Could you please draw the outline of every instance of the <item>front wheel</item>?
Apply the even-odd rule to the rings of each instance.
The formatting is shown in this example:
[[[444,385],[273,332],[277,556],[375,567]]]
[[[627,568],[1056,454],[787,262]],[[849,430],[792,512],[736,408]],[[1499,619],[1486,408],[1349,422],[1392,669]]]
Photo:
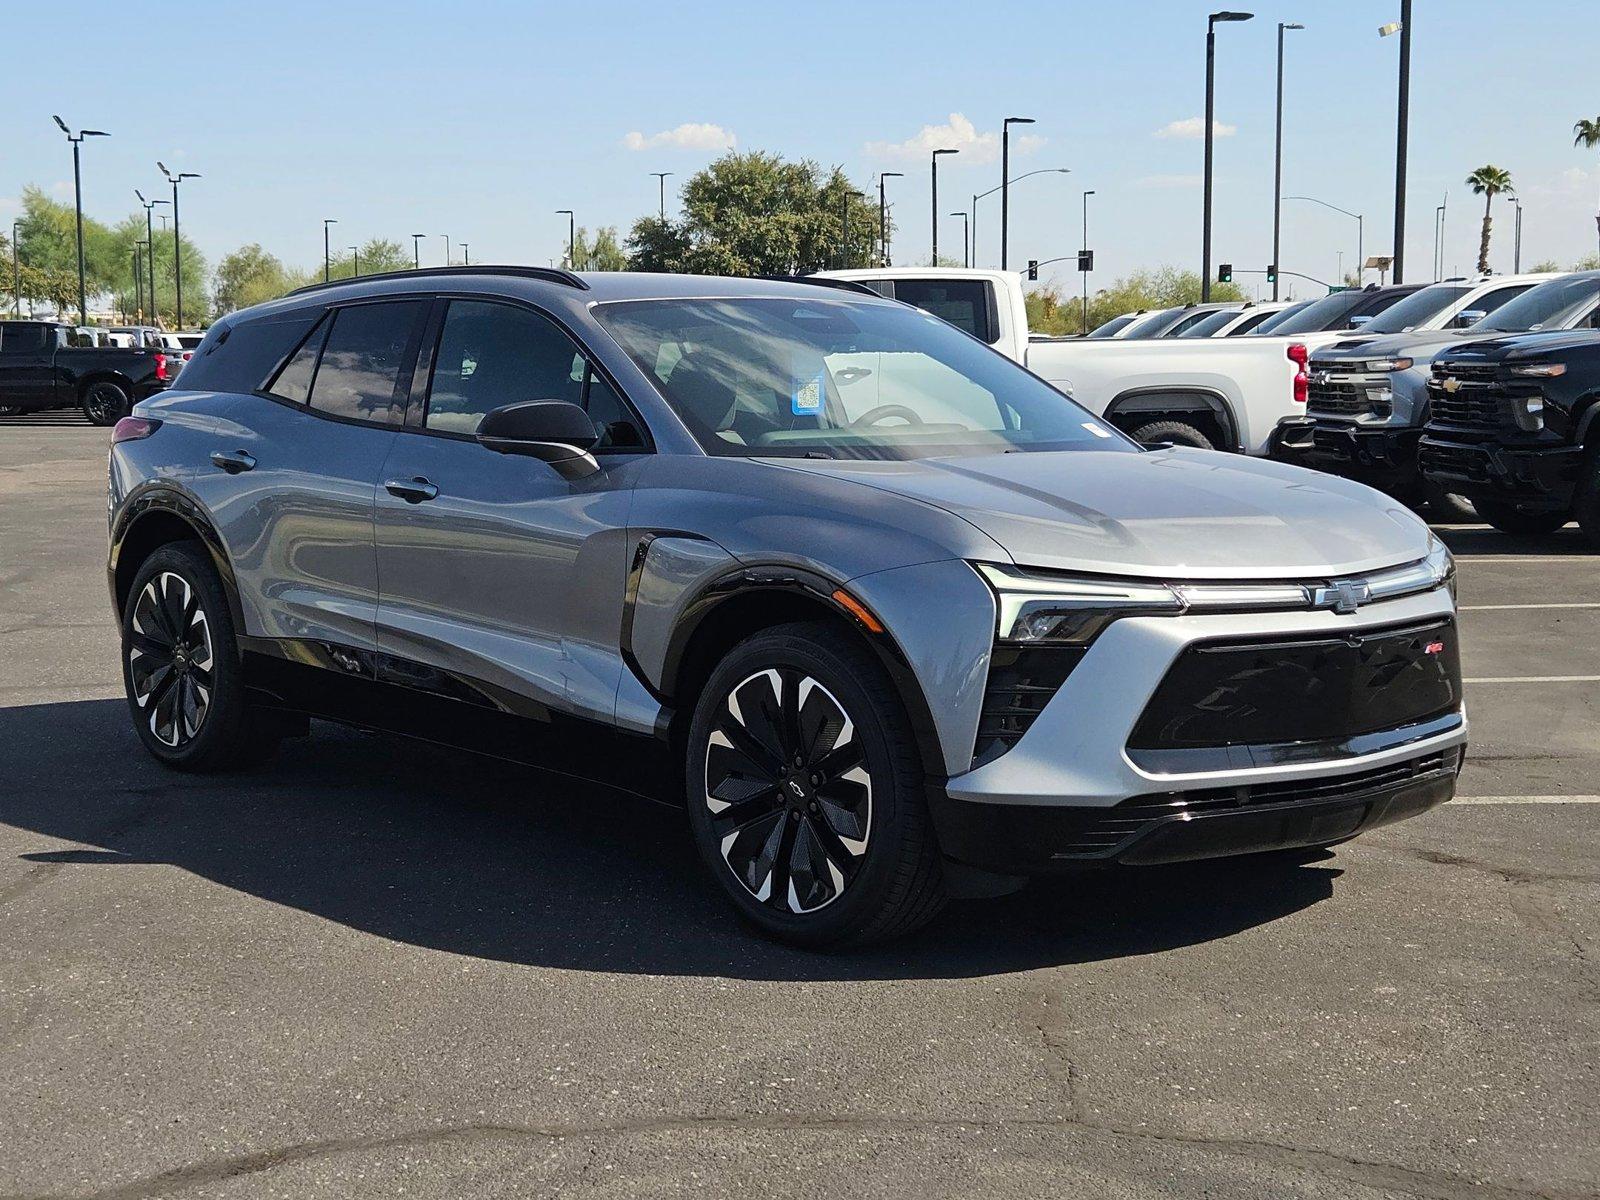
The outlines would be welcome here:
[[[1558,511],[1525,511],[1508,502],[1501,500],[1480,499],[1473,502],[1478,515],[1495,529],[1509,534],[1529,536],[1547,534],[1563,528],[1572,518],[1570,513]]]
[[[129,413],[131,406],[130,396],[120,385],[109,381],[100,381],[90,385],[84,392],[81,402],[81,410],[90,423],[99,426],[111,426]]]
[[[1186,422],[1173,420],[1159,420],[1145,423],[1131,430],[1130,435],[1135,441],[1145,445],[1166,444],[1204,449],[1219,449],[1199,427]]]
[[[692,834],[707,867],[742,916],[771,937],[810,947],[882,940],[909,932],[934,917],[944,900],[941,862],[922,791],[922,772],[905,708],[881,665],[849,634],[824,623],[796,623],[756,634],[737,646],[712,673],[695,707],[686,754],[686,788]]]

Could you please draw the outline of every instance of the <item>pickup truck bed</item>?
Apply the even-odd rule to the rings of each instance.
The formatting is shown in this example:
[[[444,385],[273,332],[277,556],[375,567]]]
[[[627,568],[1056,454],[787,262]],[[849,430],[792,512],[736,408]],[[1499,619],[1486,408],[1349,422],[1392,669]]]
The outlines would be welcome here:
[[[171,354],[155,349],[104,347],[75,347],[70,344],[71,326],[46,322],[0,321],[0,416],[77,406],[94,424],[111,425],[127,413],[133,404],[167,388],[180,365]]]

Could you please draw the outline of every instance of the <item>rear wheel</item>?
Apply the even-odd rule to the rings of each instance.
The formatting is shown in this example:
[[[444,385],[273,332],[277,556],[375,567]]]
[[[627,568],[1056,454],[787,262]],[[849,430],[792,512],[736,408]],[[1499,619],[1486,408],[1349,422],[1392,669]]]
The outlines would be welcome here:
[[[1218,449],[1204,432],[1196,426],[1185,422],[1173,420],[1158,420],[1134,427],[1129,435],[1138,442],[1148,444],[1161,443],[1205,449]]]
[[[99,381],[89,385],[84,391],[81,402],[81,409],[85,417],[94,425],[103,426],[113,425],[131,410],[130,397],[124,388],[112,381]]]
[[[21,405],[0,405],[0,417],[7,417],[19,415],[25,411]]]
[[[223,587],[204,550],[195,543],[174,543],[158,548],[137,572],[125,604],[122,626],[123,672],[128,703],[141,741],[158,760],[175,769],[199,772],[222,770],[263,760],[276,747],[277,733],[257,715],[247,701],[235,633]]]
[[[1490,525],[1503,532],[1518,535],[1538,535],[1553,532],[1565,526],[1573,518],[1569,512],[1525,511],[1506,501],[1482,499],[1474,501],[1474,506],[1479,516]]]
[[[893,685],[870,653],[847,634],[823,623],[800,623],[756,634],[736,647],[713,672],[696,705],[685,759],[690,824],[702,859],[742,916],[770,936],[805,946],[877,941],[907,933],[932,918],[945,900],[940,858],[921,790],[922,774],[909,722]]]

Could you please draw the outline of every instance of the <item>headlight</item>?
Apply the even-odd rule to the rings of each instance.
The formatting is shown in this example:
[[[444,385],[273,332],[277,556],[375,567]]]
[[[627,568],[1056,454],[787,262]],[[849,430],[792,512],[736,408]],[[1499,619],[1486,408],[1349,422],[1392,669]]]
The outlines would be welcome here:
[[[1543,411],[1545,406],[1543,396],[1520,396],[1513,402],[1513,415],[1520,429],[1536,433],[1543,428],[1544,422]]]
[[[1434,535],[1430,533],[1429,552],[1425,563],[1432,576],[1435,586],[1442,585],[1448,589],[1453,605],[1457,598],[1456,571],[1453,556],[1447,547]]]
[[[1566,371],[1566,365],[1562,363],[1530,363],[1509,365],[1507,369],[1509,373],[1516,376],[1544,378],[1562,376]]]
[[[995,590],[998,602],[998,638],[1009,642],[1087,644],[1104,626],[1119,617],[1150,614],[1177,615],[1186,607],[1173,588],[1161,583],[1084,579],[1065,576],[1037,577],[995,564],[979,563],[974,566]]]
[[[1409,369],[1414,365],[1414,359],[1409,357],[1393,357],[1368,360],[1364,363],[1364,369],[1369,372],[1380,373],[1386,373],[1402,371]]]

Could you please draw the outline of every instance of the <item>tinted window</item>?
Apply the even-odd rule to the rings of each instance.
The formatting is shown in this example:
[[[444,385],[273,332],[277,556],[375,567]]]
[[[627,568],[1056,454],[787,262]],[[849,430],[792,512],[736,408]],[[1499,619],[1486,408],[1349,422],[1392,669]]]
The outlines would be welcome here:
[[[1555,280],[1539,285],[1496,311],[1481,324],[1478,328],[1508,332],[1518,332],[1566,328],[1578,321],[1600,298],[1600,274],[1588,273]]]
[[[0,327],[0,353],[36,353],[45,349],[47,344],[46,334],[47,327],[35,324],[6,324]]]
[[[586,364],[571,339],[549,320],[527,310],[502,304],[460,301],[451,303],[445,319],[434,364],[426,423],[428,428],[461,433],[473,433],[486,413],[504,405],[531,400],[553,399],[582,403]]]
[[[1330,294],[1312,302],[1291,317],[1271,324],[1270,331],[1273,335],[1289,335],[1343,328],[1349,315],[1365,302],[1367,294],[1359,291],[1349,290]],[[1269,331],[1264,327],[1261,332]]]
[[[1354,309],[1346,320],[1344,327],[1357,328],[1356,318],[1364,316],[1370,318],[1375,317],[1421,289],[1415,288],[1407,288],[1402,290],[1386,290],[1373,293],[1366,293],[1370,298]]]
[[[1437,284],[1417,291],[1392,304],[1386,311],[1363,326],[1363,333],[1397,333],[1409,331],[1437,316],[1458,302],[1472,290],[1469,285]]]
[[[1137,320],[1122,336],[1131,339],[1139,339],[1156,336],[1170,325],[1180,310],[1176,308],[1168,308],[1145,316]]]
[[[1090,338],[1101,339],[1114,337],[1135,320],[1135,314],[1125,314],[1110,319],[1086,335]]]
[[[1193,313],[1179,321],[1162,336],[1169,337],[1186,336],[1202,325],[1207,325],[1208,330],[1213,331],[1237,315],[1239,310],[1219,310],[1217,311],[1201,311]]]
[[[318,360],[330,324],[325,319],[295,352],[279,373],[276,379],[267,390],[284,399],[297,403],[307,403]],[[193,369],[192,365],[185,370],[185,375]]]
[[[426,306],[419,300],[349,306],[336,311],[311,385],[310,407],[338,417],[399,424],[403,421],[406,396],[402,390],[397,397],[397,385],[404,367],[409,366],[418,321]]]
[[[922,309],[991,344],[999,337],[989,310],[989,285],[981,280],[938,280],[896,279],[894,283],[894,295],[897,300]]]
[[[1495,290],[1486,294],[1470,304],[1468,311],[1476,311],[1486,316],[1496,311],[1507,303],[1531,289],[1533,285],[1515,285]]]
[[[1270,311],[1254,313],[1246,316],[1235,326],[1229,330],[1224,336],[1237,336],[1251,332],[1271,317],[1277,314]]]
[[[647,443],[637,419],[605,379],[596,373],[592,366],[588,366],[583,404],[595,425],[599,440],[595,449],[643,449]]]
[[[1298,314],[1308,308],[1314,301],[1304,300],[1292,304],[1278,312],[1266,316],[1251,332],[1266,335],[1276,332],[1278,327],[1289,322]]]
[[[249,393],[265,388],[270,375],[311,328],[320,314],[320,310],[305,310],[278,317],[264,318],[219,326],[211,331],[209,343],[202,342],[202,348],[184,368],[180,386],[185,390]],[[147,345],[160,348],[159,334],[147,334]],[[303,387],[296,399],[303,402],[306,394]],[[308,371],[303,382],[309,386]]]

